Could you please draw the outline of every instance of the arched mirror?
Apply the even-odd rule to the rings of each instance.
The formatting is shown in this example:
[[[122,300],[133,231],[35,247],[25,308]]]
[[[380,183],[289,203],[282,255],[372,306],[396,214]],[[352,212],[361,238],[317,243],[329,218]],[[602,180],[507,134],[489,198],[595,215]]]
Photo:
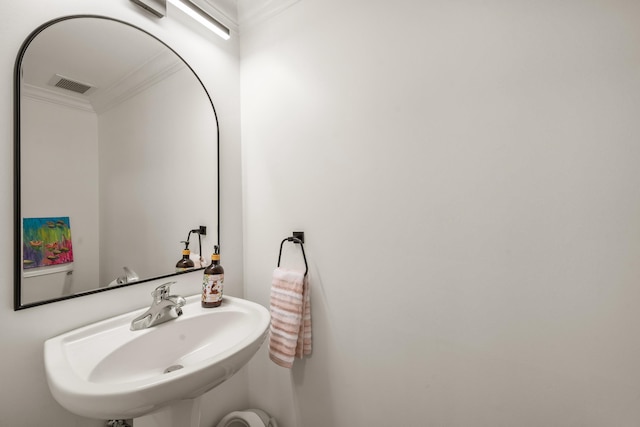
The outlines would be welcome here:
[[[199,78],[185,61],[164,43],[142,30],[124,22],[104,17],[83,15],[60,18],[40,26],[24,42],[16,60],[15,78],[15,310],[117,288],[180,273],[174,267],[182,255],[183,244],[192,230],[206,230],[206,234],[192,233],[190,249],[208,258],[219,238],[219,201],[218,122],[210,97]]]

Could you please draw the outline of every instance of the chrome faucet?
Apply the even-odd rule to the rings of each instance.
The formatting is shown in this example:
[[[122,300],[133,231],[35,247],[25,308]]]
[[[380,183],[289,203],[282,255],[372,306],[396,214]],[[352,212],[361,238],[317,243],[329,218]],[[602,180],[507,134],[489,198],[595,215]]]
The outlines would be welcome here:
[[[116,283],[119,285],[131,283],[139,280],[139,276],[132,270],[126,266],[122,268],[124,269],[124,275],[119,277],[116,279]]]
[[[144,329],[157,325],[176,318],[183,314],[181,307],[185,305],[186,301],[183,297],[176,295],[170,295],[170,286],[177,282],[169,282],[157,287],[151,294],[154,299],[151,305],[147,311],[133,320],[130,329],[133,331]]]

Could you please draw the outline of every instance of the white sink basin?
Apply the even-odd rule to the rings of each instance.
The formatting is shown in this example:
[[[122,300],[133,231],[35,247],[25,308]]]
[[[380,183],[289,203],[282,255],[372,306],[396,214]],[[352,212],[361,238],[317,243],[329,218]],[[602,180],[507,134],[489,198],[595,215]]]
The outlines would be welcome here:
[[[221,307],[205,309],[200,306],[200,296],[188,297],[181,317],[150,328],[137,331],[130,331],[130,321],[147,309],[145,308],[71,331],[46,341],[44,350],[46,374],[50,389],[55,399],[70,412],[90,418],[107,419],[134,418],[145,415],[173,402],[184,399],[194,399],[228,379],[250,359],[260,347],[266,336],[270,320],[269,312],[260,305],[238,298],[224,297]]]

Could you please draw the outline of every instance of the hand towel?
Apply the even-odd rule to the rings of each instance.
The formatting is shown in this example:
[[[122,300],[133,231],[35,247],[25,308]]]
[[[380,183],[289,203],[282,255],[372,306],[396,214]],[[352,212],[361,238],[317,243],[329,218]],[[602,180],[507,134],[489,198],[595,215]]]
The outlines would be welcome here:
[[[193,252],[191,252],[189,257],[194,263],[194,268],[203,268],[207,266],[206,261],[201,255]]]
[[[308,276],[301,272],[276,268],[273,274],[270,305],[271,321],[269,339],[269,356],[272,361],[282,367],[291,368],[295,357],[301,358],[311,353],[311,324],[310,297]]]

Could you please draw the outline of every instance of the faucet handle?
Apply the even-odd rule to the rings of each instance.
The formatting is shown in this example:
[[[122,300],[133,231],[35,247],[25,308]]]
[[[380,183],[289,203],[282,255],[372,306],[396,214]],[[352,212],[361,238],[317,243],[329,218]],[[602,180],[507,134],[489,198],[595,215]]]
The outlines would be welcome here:
[[[176,283],[175,281],[171,281],[173,282],[168,282],[159,286],[153,291],[151,295],[154,297],[154,301],[157,303],[169,297],[170,293],[170,286]]]

